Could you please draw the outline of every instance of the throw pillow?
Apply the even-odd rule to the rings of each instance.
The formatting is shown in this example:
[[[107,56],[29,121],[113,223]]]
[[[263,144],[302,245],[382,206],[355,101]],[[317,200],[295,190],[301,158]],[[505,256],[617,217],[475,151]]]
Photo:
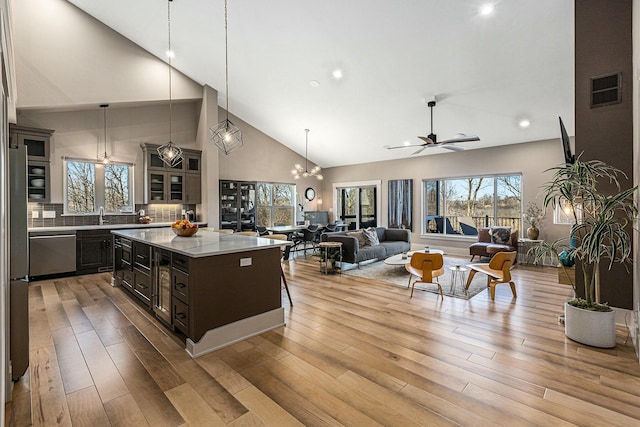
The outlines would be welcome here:
[[[365,239],[367,245],[372,246],[376,246],[380,244],[377,233],[376,229],[374,227],[370,227],[368,228],[363,230],[364,239]]]
[[[511,227],[491,227],[491,239],[492,243],[497,244],[510,244]]]
[[[359,242],[359,246],[366,246],[367,243],[364,237],[364,234],[362,230],[356,230],[358,231],[347,232],[346,235],[348,236],[355,237]]]

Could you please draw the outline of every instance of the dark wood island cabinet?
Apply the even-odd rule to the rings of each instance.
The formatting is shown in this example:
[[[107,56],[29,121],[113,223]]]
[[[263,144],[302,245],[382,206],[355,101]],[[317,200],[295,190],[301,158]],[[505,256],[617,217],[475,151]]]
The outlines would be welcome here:
[[[280,262],[280,247],[282,241],[246,236],[237,236],[204,230],[192,237],[179,237],[174,235],[170,229],[148,229],[144,230],[114,230],[114,245],[116,249],[114,263],[114,286],[120,286],[152,312],[169,328],[183,333],[186,337],[186,351],[194,357],[256,334],[284,325],[284,314],[281,303]],[[127,254],[126,247],[132,248]]]

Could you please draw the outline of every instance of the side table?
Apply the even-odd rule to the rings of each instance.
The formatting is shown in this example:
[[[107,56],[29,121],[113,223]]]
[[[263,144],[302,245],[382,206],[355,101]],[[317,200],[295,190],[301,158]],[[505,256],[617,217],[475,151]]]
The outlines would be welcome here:
[[[545,240],[534,240],[526,238],[519,238],[518,241],[518,254],[519,262],[523,263],[528,265],[533,263],[532,257],[533,256],[529,254],[529,250],[533,247]],[[544,265],[544,258],[542,262]]]
[[[451,285],[449,293],[453,294],[455,289],[459,283],[465,294],[467,293],[466,286],[466,273],[469,269],[464,267],[458,266],[452,266],[448,268],[451,272]]]
[[[319,245],[321,253],[320,270],[325,274],[333,273],[337,271],[341,273],[342,269],[342,242],[328,241],[330,242],[320,242]],[[335,265],[340,261],[340,266]]]

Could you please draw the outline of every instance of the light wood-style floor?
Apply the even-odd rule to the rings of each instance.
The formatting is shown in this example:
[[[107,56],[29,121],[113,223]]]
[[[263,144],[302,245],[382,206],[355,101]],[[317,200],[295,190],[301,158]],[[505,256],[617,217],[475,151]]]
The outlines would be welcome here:
[[[508,285],[498,286],[496,302],[489,301],[487,290],[468,301],[417,291],[412,300],[406,288],[346,275],[321,275],[316,260],[299,258],[284,264],[295,306],[290,310],[283,292],[287,326],[265,333],[196,359],[189,358],[179,340],[117,288],[111,288],[109,273],[30,283],[30,373],[15,385],[13,404],[7,407],[7,425],[140,426],[235,426],[338,425],[361,426],[387,425],[538,426],[640,426],[640,369],[630,341],[625,344],[626,332],[620,329],[616,349],[600,350],[579,345],[565,338],[557,318],[572,290],[557,283],[556,268],[519,267],[513,270],[519,297],[513,300]]]

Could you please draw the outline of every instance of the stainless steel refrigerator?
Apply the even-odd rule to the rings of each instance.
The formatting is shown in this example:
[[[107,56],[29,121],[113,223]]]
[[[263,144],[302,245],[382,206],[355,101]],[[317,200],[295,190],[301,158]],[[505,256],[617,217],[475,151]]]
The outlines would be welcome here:
[[[9,211],[9,273],[10,285],[9,289],[10,297],[10,319],[9,317],[11,374],[12,379],[16,380],[24,374],[28,366],[29,360],[29,324],[28,301],[28,242],[27,219],[27,146],[19,143],[17,138],[10,138],[8,151]]]

